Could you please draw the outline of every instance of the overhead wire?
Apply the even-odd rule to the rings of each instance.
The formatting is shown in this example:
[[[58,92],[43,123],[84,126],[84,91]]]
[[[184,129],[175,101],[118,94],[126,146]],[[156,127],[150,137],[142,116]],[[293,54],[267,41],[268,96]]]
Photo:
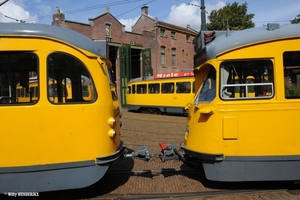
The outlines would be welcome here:
[[[142,0],[120,0],[122,1],[117,1],[109,3],[98,5],[96,5],[88,7],[81,8],[68,11],[65,11],[62,13],[67,14],[72,14],[80,12],[83,12],[100,8],[107,7],[117,6],[119,5],[128,4],[140,1],[144,1]],[[41,20],[49,18],[50,18],[54,15],[50,14],[52,15],[47,15],[25,19],[22,21],[30,21]],[[120,13],[119,17],[121,15]],[[152,0],[154,1],[156,0]],[[133,10],[132,8],[131,10]]]

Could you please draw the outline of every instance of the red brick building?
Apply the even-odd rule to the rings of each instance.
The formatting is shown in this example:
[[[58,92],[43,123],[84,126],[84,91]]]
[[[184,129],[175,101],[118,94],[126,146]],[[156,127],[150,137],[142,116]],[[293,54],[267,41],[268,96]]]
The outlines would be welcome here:
[[[194,48],[192,42],[198,32],[189,27],[189,25],[185,28],[166,23],[153,18],[148,15],[148,7],[144,5],[141,9],[141,14],[139,18],[132,28],[131,32],[125,30],[125,26],[122,24],[110,13],[108,7],[104,13],[94,18],[90,18],[88,24],[70,21],[66,20],[64,14],[60,12],[59,8],[56,8],[53,18],[52,25],[68,28],[79,32],[94,40],[107,40],[107,55],[113,64],[113,68],[116,73],[116,80],[118,92],[121,104],[125,106],[125,99],[126,83],[132,78],[143,76],[147,76],[159,73],[185,71],[193,69],[193,62]]]

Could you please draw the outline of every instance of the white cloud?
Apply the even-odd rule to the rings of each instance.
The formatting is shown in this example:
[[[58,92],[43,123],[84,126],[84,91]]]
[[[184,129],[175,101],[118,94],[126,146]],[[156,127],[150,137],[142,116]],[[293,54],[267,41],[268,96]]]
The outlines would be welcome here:
[[[201,13],[199,1],[192,1],[188,4],[184,3],[182,3],[178,6],[173,5],[171,8],[171,11],[166,20],[166,22],[177,25],[182,27],[186,27],[188,23],[193,29],[198,30],[200,29],[201,23]],[[220,9],[226,5],[226,3],[222,1],[218,1],[216,5],[211,5],[207,3],[205,4],[206,18],[206,23],[208,23],[209,22],[207,18],[208,14],[209,15],[212,10]]]
[[[121,24],[125,25],[125,30],[127,31],[131,31],[132,26],[135,24],[139,17],[139,16],[133,19],[132,18],[126,19],[121,19],[119,20]]]
[[[37,16],[31,16],[30,13],[23,8],[19,5],[18,5],[13,1],[8,1],[8,2],[1,6],[0,9],[0,22],[19,22],[22,20],[32,19],[30,21],[31,23],[35,23],[36,22],[34,18]]]

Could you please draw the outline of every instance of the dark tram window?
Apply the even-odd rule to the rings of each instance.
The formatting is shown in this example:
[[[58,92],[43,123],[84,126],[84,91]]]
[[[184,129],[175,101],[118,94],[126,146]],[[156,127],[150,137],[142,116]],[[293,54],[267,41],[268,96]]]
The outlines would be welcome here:
[[[284,76],[284,78],[285,98],[290,99],[299,99],[300,97],[300,51],[292,51],[290,52],[284,52],[283,55]]]
[[[163,88],[161,89],[162,93],[174,93],[174,83],[162,83],[161,87]]]
[[[95,88],[90,75],[86,68],[82,62],[76,58],[70,55],[62,53],[53,53],[48,56],[47,66],[48,86],[48,98],[50,102],[55,103],[72,103],[89,102],[93,102],[96,97],[96,93]]]
[[[148,93],[151,94],[155,94],[160,93],[160,91],[159,86],[160,88],[159,83],[152,83],[154,84],[149,84],[148,87]]]
[[[39,84],[37,75],[38,69],[38,59],[37,55],[31,52],[19,52],[1,52],[0,55],[0,106],[16,105],[20,104],[29,103],[35,103],[38,101],[38,97],[34,95],[30,88],[33,87],[37,87],[37,90],[39,90]]]

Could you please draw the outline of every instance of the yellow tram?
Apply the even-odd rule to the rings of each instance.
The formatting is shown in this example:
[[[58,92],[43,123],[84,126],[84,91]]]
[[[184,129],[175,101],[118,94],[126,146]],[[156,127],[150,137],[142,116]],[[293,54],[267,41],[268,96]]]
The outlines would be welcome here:
[[[36,192],[62,190],[86,187],[100,180],[106,172],[111,163],[126,153],[126,149],[121,139],[120,128],[120,113],[116,97],[114,81],[112,77],[111,64],[103,55],[92,40],[74,31],[54,26],[36,24],[0,23],[0,106],[1,114],[0,119],[1,123],[0,130],[0,150],[2,157],[0,164],[0,193],[11,192]]]
[[[189,111],[184,141],[181,145],[184,155],[185,162],[192,165],[202,167],[208,180],[229,182],[250,181],[293,181],[300,180],[300,137],[297,125],[300,114],[300,25],[288,25],[268,24],[268,27],[254,28],[228,33],[217,37],[205,46],[198,44],[199,50],[195,56],[195,68],[196,94],[192,101],[186,107]],[[205,87],[209,81],[212,86],[211,88]],[[198,37],[202,38],[201,32]]]
[[[194,89],[194,82],[193,72],[179,72],[156,74],[150,77],[141,77],[130,80],[127,85],[126,101],[127,105],[127,109],[130,111],[146,112],[155,113],[169,113],[186,114],[185,106],[193,97],[195,92]]]

